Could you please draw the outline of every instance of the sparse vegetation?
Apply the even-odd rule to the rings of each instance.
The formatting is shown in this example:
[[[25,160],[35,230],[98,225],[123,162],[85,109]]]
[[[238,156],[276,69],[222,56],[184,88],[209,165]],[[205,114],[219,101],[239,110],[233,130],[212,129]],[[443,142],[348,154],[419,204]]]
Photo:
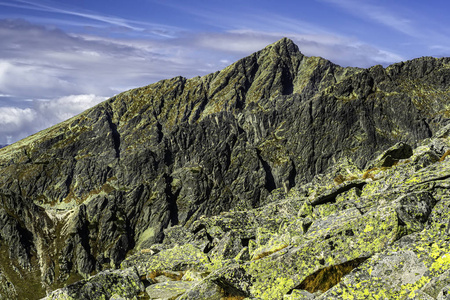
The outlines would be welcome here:
[[[230,292],[223,289],[221,289],[221,293],[222,295],[221,300],[242,300],[246,298],[246,296],[238,294],[235,290],[235,292]]]
[[[354,175],[351,175],[345,176],[341,174],[338,174],[333,180],[336,185],[338,185],[348,181],[352,181],[358,179],[358,176]]]
[[[442,156],[439,161],[441,162],[445,160],[448,155],[449,157],[450,153],[450,150],[447,150]]]
[[[325,292],[335,285],[340,282],[341,278],[352,271],[353,269],[357,267],[367,259],[365,258],[360,258],[342,264],[328,267],[322,269],[318,271],[304,279],[302,283],[296,288],[306,290],[312,293],[319,291]]]
[[[269,251],[263,252],[258,254],[251,259],[253,260],[257,260],[261,259],[265,257],[281,250],[287,247],[289,245],[285,244],[274,248]]]
[[[156,277],[161,276],[165,276],[175,281],[181,281],[182,277],[183,277],[185,272],[175,272],[164,270],[159,270],[150,273],[146,275],[147,279],[149,279],[154,280]]]

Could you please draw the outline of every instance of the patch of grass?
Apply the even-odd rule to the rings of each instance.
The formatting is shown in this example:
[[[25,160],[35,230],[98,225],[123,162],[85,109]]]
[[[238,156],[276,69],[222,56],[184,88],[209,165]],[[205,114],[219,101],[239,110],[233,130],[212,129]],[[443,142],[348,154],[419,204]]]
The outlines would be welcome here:
[[[368,258],[357,258],[357,259],[338,265],[328,267],[321,269],[305,278],[303,281],[296,289],[306,290],[311,293],[319,291],[325,292],[340,282],[341,278],[351,272],[355,268],[365,261]]]
[[[8,248],[4,245],[0,245],[0,269],[3,275],[9,282],[13,283],[17,295],[17,299],[39,299],[45,296],[45,290],[41,283],[41,276],[37,256],[32,254],[30,258],[31,268],[32,271],[22,268],[18,263],[16,258],[10,258]]]
[[[338,185],[343,183],[344,181],[345,183],[345,177],[341,174],[337,175],[334,179],[335,184],[337,184]]]
[[[223,300],[242,300],[248,297],[245,296],[240,294],[239,293],[238,291],[234,291],[232,292],[228,291],[223,288],[221,288],[221,293],[222,295],[220,299]]]
[[[287,247],[289,245],[285,244],[274,248],[269,251],[263,252],[259,254],[252,258],[252,260],[258,260],[272,254],[281,250]]]
[[[185,272],[174,272],[163,270],[157,270],[159,271],[154,271],[146,275],[147,279],[155,280],[155,278],[162,275],[167,277],[173,280],[174,281],[181,281],[182,277],[183,277]]]
[[[225,296],[220,299],[222,300],[242,300],[246,298],[245,296]]]
[[[377,168],[372,168],[367,170],[363,173],[362,178],[363,179],[369,179],[369,178],[373,180],[375,180],[374,174],[372,172],[376,171],[379,169]]]
[[[449,157],[450,153],[450,150],[447,150],[442,156],[439,161],[441,162],[445,160],[448,155]]]
[[[340,174],[336,176],[333,181],[337,185],[341,184],[347,181],[350,181],[358,179],[359,178],[355,175],[351,175],[345,176],[341,174]]]
[[[375,175],[379,173],[387,170],[391,168],[392,166],[396,166],[399,163],[397,162],[391,166],[387,167],[375,167],[367,170],[363,173],[362,178],[363,179],[367,179],[369,178],[375,181],[376,180],[381,178],[375,178]]]

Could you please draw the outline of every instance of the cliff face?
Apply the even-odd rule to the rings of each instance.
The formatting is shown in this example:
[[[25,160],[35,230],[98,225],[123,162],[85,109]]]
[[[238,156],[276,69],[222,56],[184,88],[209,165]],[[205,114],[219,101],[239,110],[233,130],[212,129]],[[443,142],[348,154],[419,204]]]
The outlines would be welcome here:
[[[122,93],[71,119],[0,150],[0,294],[7,298],[34,299],[54,289],[109,268],[117,268],[128,255],[159,243],[176,244],[170,236],[170,228],[192,228],[191,235],[205,231],[205,237],[212,237],[206,226],[197,225],[202,216],[211,217],[230,210],[244,211],[269,205],[278,197],[301,190],[307,184],[343,161],[351,161],[351,169],[360,170],[375,166],[372,160],[382,151],[401,141],[414,147],[448,123],[450,99],[450,59],[422,58],[393,65],[385,69],[378,65],[369,69],[343,68],[321,58],[304,56],[290,39],[282,39],[216,73],[190,79],[178,77]],[[211,262],[211,252],[221,236],[211,240],[207,239],[195,244],[199,255]],[[247,247],[257,236],[250,228],[239,249]],[[249,290],[227,283],[242,294],[257,295]],[[365,182],[360,173],[360,180],[352,188],[362,188]],[[379,252],[381,247],[369,251],[365,258]],[[342,259],[335,259],[329,266],[347,262]],[[404,154],[389,156],[394,160],[404,159]],[[326,197],[315,204],[329,203]],[[444,155],[442,147],[434,156]],[[387,209],[385,217],[389,217],[393,209]],[[335,173],[347,179],[348,173]],[[397,240],[389,235],[388,241]]]

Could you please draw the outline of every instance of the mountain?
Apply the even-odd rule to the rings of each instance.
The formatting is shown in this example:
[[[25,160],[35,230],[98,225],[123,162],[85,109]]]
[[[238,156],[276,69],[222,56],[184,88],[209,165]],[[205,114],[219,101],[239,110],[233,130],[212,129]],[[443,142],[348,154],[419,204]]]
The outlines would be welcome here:
[[[450,58],[420,58],[386,67],[376,66],[366,69],[340,67],[322,58],[304,56],[291,40],[285,38],[217,72],[189,79],[178,77],[122,93],[68,120],[0,150],[0,295],[8,299],[37,299],[58,288],[72,284],[49,295],[47,299],[101,299],[116,296],[144,298],[144,285],[152,290],[164,285],[188,284],[186,280],[202,280],[181,299],[250,298],[280,299],[308,291],[327,290],[314,282],[333,276],[336,285],[323,294],[344,298],[343,291],[363,282],[370,293],[377,293],[372,277],[381,277],[383,262],[424,263],[415,274],[439,278],[450,265],[444,253],[448,242],[434,230],[445,224],[447,176],[446,152],[450,147],[444,127],[449,123]],[[418,283],[414,274],[398,273],[405,269],[391,271],[399,285],[412,292],[433,281]],[[370,266],[378,270],[372,275],[351,273],[337,285],[341,277],[352,269],[369,270]],[[156,283],[161,275],[178,279],[187,276],[183,281]],[[419,243],[423,232],[437,235],[427,237],[427,244]],[[383,281],[375,282],[387,289]]]

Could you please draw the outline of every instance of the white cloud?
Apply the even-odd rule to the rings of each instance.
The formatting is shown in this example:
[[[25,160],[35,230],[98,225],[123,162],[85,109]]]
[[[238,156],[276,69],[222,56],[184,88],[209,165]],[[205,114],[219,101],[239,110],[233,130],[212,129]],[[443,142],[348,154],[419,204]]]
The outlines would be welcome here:
[[[32,108],[4,107],[0,107],[0,145],[13,142],[56,124],[74,116],[95,105],[105,100],[105,97],[101,97],[94,95],[72,95],[52,100],[36,100],[32,101]]]
[[[22,127],[24,123],[28,123],[34,120],[36,116],[36,112],[30,108],[22,109],[14,107],[0,107],[0,124],[2,128],[1,130],[10,131],[15,130]]]
[[[33,127],[33,122],[38,114],[32,109],[28,108],[22,109],[14,107],[0,107],[0,145],[9,144],[27,136],[31,134],[29,130]]]
[[[0,94],[10,94],[16,97],[41,98],[53,98],[71,94],[95,94],[99,95],[112,96],[118,86],[140,86],[165,77],[172,77],[179,74],[188,75],[186,71],[190,66],[195,74],[195,67],[182,57],[176,62],[179,48],[149,40],[133,41],[109,40],[101,38],[77,36],[67,34],[59,30],[53,30],[18,20],[0,20],[0,39],[2,43],[0,50]]]
[[[48,125],[52,125],[70,118],[99,103],[107,99],[106,97],[102,97],[91,94],[87,95],[74,95],[62,97],[54,100],[39,100],[35,102],[35,108],[39,116],[45,117],[46,121],[52,124]]]
[[[73,84],[63,79],[60,72],[52,68],[41,66],[39,64],[32,61],[24,61],[17,63],[9,61],[0,60],[0,92],[6,94],[25,97],[32,97],[40,94],[42,95],[57,96],[60,91],[68,91],[75,92],[76,88]]]

